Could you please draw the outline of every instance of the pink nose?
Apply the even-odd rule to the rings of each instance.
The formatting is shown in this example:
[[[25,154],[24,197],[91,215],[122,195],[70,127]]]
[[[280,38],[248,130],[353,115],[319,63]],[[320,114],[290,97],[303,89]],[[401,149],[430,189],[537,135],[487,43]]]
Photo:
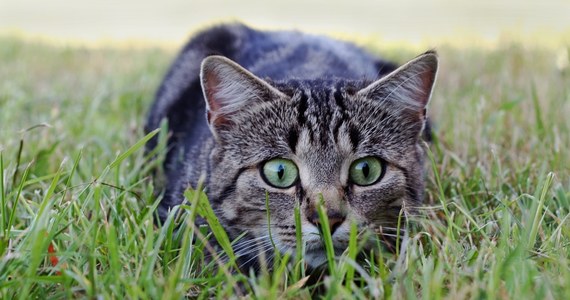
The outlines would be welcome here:
[[[344,222],[346,218],[345,214],[342,213],[338,211],[332,210],[331,210],[327,212],[328,221],[331,234],[332,235],[340,225]],[[317,211],[316,210],[308,216],[308,221],[314,225],[320,228],[322,223],[320,219],[319,218]]]

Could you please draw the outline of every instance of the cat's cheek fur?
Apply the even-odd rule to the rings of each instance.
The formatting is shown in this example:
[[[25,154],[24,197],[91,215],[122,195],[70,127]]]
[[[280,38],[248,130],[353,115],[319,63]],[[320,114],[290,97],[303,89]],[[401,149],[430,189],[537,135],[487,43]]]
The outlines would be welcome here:
[[[385,174],[381,181],[371,186],[354,186],[352,192],[353,196],[350,200],[351,207],[356,210],[370,221],[375,221],[382,222],[387,207],[393,207],[395,203],[397,203],[405,199],[406,195],[405,191],[406,181],[405,177],[399,169],[389,166],[387,169]]]
[[[219,211],[224,222],[248,231],[256,236],[268,235],[268,226],[273,226],[276,224],[291,224],[289,218],[295,204],[295,188],[281,189],[273,188],[267,185],[260,176],[257,168],[251,168],[242,172],[235,183],[235,196],[226,198],[221,204]],[[267,220],[267,208],[269,208],[269,214],[270,220]]]
[[[228,190],[233,194],[228,195],[224,195],[223,201],[219,205],[217,211],[222,222],[243,230],[250,228],[254,228],[265,222],[265,198],[263,193],[259,193],[260,189],[255,187],[256,177],[256,169],[248,169],[240,173],[232,188]]]

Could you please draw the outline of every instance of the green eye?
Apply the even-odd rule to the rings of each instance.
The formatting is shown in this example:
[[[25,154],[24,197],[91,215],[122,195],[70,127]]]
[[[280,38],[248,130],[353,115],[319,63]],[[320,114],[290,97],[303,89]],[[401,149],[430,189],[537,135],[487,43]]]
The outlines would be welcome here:
[[[357,160],[352,163],[349,170],[349,176],[351,181],[356,184],[361,186],[365,186],[373,184],[377,182],[383,174],[383,165],[382,161],[378,158],[370,156],[371,157],[365,157]]]
[[[293,185],[297,181],[298,175],[298,170],[296,166],[292,161],[285,159],[280,158],[277,158],[266,161],[262,167],[262,176],[265,181],[270,185],[279,188],[287,188]]]

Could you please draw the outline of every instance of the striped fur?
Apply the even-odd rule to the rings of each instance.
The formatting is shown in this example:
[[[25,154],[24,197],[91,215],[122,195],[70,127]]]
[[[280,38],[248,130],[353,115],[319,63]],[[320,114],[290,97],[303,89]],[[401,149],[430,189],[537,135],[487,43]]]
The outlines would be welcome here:
[[[165,167],[168,178],[165,197],[160,207],[160,217],[165,218],[170,208],[183,202],[182,193],[187,186],[196,184],[201,175],[206,175],[207,193],[218,217],[232,239],[247,232],[245,238],[235,246],[244,267],[254,266],[260,251],[268,251],[269,221],[273,240],[279,251],[294,253],[295,244],[294,207],[300,205],[307,262],[314,268],[325,261],[319,230],[311,220],[315,213],[315,203],[322,197],[330,218],[342,218],[333,234],[333,241],[339,253],[347,246],[350,221],[356,222],[362,230],[369,230],[384,240],[392,240],[400,211],[420,206],[423,197],[425,151],[421,136],[426,129],[426,109],[437,72],[437,58],[434,52],[425,53],[396,70],[394,65],[375,58],[353,45],[318,36],[307,35],[296,32],[261,32],[239,25],[226,25],[205,31],[190,42],[177,59],[163,83],[149,117],[146,130],[154,129],[163,118],[168,119],[172,133]],[[260,174],[262,163],[277,157],[293,160],[299,170],[299,179],[295,185],[286,189],[275,188],[265,183]],[[386,166],[381,181],[369,186],[358,186],[349,181],[348,168],[354,160],[368,156],[379,157]],[[266,193],[269,197],[270,221],[266,216]]]

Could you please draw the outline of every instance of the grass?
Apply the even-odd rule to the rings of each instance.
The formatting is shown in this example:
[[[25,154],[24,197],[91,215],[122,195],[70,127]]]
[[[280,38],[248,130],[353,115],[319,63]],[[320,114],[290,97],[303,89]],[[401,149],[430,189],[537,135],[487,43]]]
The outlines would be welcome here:
[[[222,230],[214,230],[229,258],[228,263],[206,261],[203,256],[213,250],[205,242],[207,232],[190,221],[197,215],[205,216],[216,229],[206,197],[198,191],[188,191],[189,206],[181,207],[178,215],[173,215],[161,226],[154,225],[153,218],[160,196],[150,174],[155,165],[141,148],[147,138],[140,130],[156,87],[175,53],[169,50],[148,47],[132,49],[86,48],[32,42],[5,36],[0,38],[0,265],[0,299],[56,298],[174,298],[215,296],[222,298],[241,296],[234,286],[239,284],[250,298],[309,298],[315,287],[307,278],[302,259],[282,255],[273,261],[273,271],[262,271],[259,275],[232,273],[232,250]],[[404,252],[374,254],[363,264],[354,263],[357,231],[353,230],[350,249],[338,261],[329,263],[330,274],[317,283],[328,287],[322,297],[329,298],[465,299],[570,299],[570,104],[570,71],[566,63],[570,51],[510,42],[490,48],[439,46],[442,64],[430,111],[437,132],[431,151],[425,209],[412,223]],[[413,50],[373,45],[376,52],[401,63],[417,54]]]

